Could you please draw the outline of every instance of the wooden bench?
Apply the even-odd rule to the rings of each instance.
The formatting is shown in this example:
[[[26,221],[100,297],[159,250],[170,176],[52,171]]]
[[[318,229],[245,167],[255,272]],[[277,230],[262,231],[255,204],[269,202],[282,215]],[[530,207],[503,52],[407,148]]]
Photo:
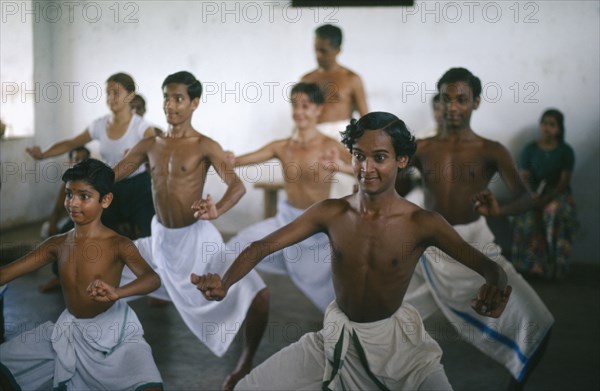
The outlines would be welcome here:
[[[278,192],[284,188],[284,182],[258,182],[254,184],[254,188],[263,190],[263,214],[265,219],[275,216],[277,212]]]

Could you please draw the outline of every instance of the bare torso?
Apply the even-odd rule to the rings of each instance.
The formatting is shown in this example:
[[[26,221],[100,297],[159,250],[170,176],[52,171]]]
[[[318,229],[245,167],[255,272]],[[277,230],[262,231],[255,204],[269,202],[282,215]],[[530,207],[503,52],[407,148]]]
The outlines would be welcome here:
[[[359,212],[358,194],[354,194],[343,199],[326,201],[335,204],[335,213],[328,217],[327,230],[332,246],[332,274],[337,303],[350,320],[358,322],[372,322],[390,317],[401,305],[416,264],[421,254],[428,245],[428,233],[424,223],[430,214],[398,196],[385,213],[371,215]]]
[[[485,189],[494,175],[498,170],[498,158],[499,144],[475,135],[472,139],[452,139],[436,136],[431,138],[418,141],[417,150],[412,159],[413,164],[421,171],[424,184],[425,200],[426,209],[438,212],[452,225],[469,223],[476,220],[480,217],[473,207],[473,197],[479,192]]]
[[[332,164],[327,163],[323,164],[322,161],[327,151],[334,150],[339,148],[338,142],[321,134],[305,144],[294,140],[292,138],[276,142],[274,147],[277,158],[281,161],[284,180],[284,186],[288,202],[293,206],[300,209],[305,209],[316,202],[321,201],[329,197],[331,186],[335,178],[336,167]]]
[[[166,227],[175,228],[188,226],[196,222],[191,205],[197,200],[201,198],[210,164],[209,153],[207,145],[211,140],[197,132],[195,137],[168,138],[161,135],[147,141],[148,145],[146,152],[148,158],[152,180],[152,186],[154,205],[158,220]]]
[[[90,298],[86,289],[95,279],[100,279],[113,286],[119,287],[124,263],[119,256],[119,252],[127,254],[127,248],[123,249],[124,243],[133,244],[106,228],[101,235],[85,238],[76,238],[74,230],[62,235],[56,236],[53,245],[57,250],[56,255],[63,294],[67,308],[76,318],[92,318],[105,311],[112,306],[114,302],[99,302]]]
[[[302,81],[304,82],[317,84],[322,89],[325,100],[322,112],[319,118],[319,123],[346,120],[352,117],[352,114],[355,109],[359,110],[356,100],[356,93],[362,94],[362,91],[356,91],[356,85],[360,83],[358,75],[346,68],[339,66],[333,70],[327,71],[320,69],[315,70],[302,77]]]

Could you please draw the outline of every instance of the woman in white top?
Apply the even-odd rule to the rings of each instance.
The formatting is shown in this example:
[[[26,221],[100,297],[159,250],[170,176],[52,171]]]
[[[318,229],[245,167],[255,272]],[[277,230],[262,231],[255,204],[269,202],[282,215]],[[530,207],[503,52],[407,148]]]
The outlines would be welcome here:
[[[133,79],[130,75],[123,73],[117,73],[108,78],[106,84],[106,100],[111,113],[95,120],[81,133],[73,138],[58,142],[43,151],[37,146],[25,149],[33,158],[39,160],[63,154],[74,148],[84,145],[93,140],[99,140],[101,159],[112,167],[120,161],[127,151],[144,138],[156,136],[154,128],[141,117],[131,111],[129,104],[135,93],[135,84]],[[150,175],[146,172],[146,166],[142,166],[126,180],[115,184],[113,201],[110,207],[103,213],[102,222],[110,228],[133,238],[139,237],[150,236],[150,225],[154,210],[152,199]],[[127,232],[126,228],[128,223],[131,231]]]

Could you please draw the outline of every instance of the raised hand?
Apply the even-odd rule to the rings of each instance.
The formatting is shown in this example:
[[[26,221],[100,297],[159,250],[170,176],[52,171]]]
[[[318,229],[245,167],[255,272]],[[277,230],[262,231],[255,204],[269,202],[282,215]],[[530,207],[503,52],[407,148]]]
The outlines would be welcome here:
[[[479,290],[476,298],[471,301],[471,306],[478,314],[494,318],[498,318],[504,310],[508,302],[512,290],[511,286],[507,285],[503,292],[501,291],[495,286],[487,284],[483,284]]]
[[[206,220],[211,220],[215,219],[219,216],[218,211],[216,207],[210,194],[208,194],[206,198],[201,199],[194,202],[191,207],[195,211],[193,216],[197,219]]]
[[[27,148],[26,147],[26,152],[33,158],[37,160],[39,160],[43,159],[43,154],[41,150],[38,146],[33,146],[35,147]]]
[[[207,300],[216,301],[220,301],[226,296],[227,292],[223,286],[221,278],[218,274],[214,274],[208,273],[204,275],[199,276],[193,273],[191,275],[191,281]]]
[[[103,302],[109,302],[118,300],[120,298],[116,292],[116,288],[110,285],[99,279],[95,279],[86,289],[89,297],[96,301]]]

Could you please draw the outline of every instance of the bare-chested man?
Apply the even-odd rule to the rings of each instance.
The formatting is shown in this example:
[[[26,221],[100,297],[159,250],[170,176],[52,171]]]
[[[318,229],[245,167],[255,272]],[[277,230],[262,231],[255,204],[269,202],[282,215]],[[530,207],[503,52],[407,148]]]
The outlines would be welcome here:
[[[278,159],[282,166],[286,199],[280,200],[276,216],[245,228],[227,243],[228,247],[239,254],[246,246],[289,223],[302,214],[305,209],[317,202],[329,198],[332,183],[336,180],[333,176],[338,170],[351,174],[350,155],[340,142],[319,132],[316,128],[317,120],[322,110],[324,98],[320,88],[314,83],[299,83],[291,90],[292,114],[296,127],[291,137],[270,143],[256,151],[235,158],[235,166],[259,164],[271,159]],[[334,297],[330,263],[330,247],[328,237],[323,234],[318,234],[300,243],[292,249],[278,252],[260,264],[258,269],[265,272],[281,274],[288,274],[301,291],[323,312]]]
[[[318,68],[300,78],[302,82],[315,83],[320,86],[324,94],[325,100],[318,122],[320,124],[343,122],[334,131],[338,132],[344,130],[355,110],[359,112],[361,116],[366,114],[368,110],[363,85],[359,75],[337,63],[337,57],[341,50],[342,38],[342,30],[334,25],[323,25],[315,30],[315,50]],[[327,134],[337,139],[341,138],[338,133]]]
[[[519,213],[531,207],[532,200],[521,179],[509,152],[500,143],[483,138],[473,131],[470,124],[471,115],[480,105],[481,81],[465,68],[453,68],[444,74],[438,83],[444,117],[442,130],[438,135],[418,141],[412,164],[421,172],[424,189],[425,208],[439,213],[461,234],[462,238],[476,247],[498,263],[507,272],[509,284],[513,287],[513,297],[502,318],[492,326],[484,323],[483,319],[470,315],[462,302],[477,284],[477,280],[445,254],[437,250],[426,251],[405,298],[418,309],[422,316],[428,317],[438,306],[453,324],[465,324],[460,334],[479,349],[505,366],[519,383],[523,383],[533,367],[543,347],[553,323],[553,318],[539,297],[501,254],[483,216],[495,216]],[[513,197],[504,205],[499,205],[487,187],[495,174],[500,175]]]
[[[66,186],[63,204],[74,224],[73,229],[49,238],[28,254],[16,261],[0,268],[0,286],[18,277],[56,261],[66,308],[55,323],[47,322],[0,346],[0,390],[22,390],[65,389],[73,390],[162,389],[162,380],[153,359],[150,347],[143,338],[143,329],[135,313],[122,299],[151,292],[161,285],[159,277],[144,260],[131,241],[103,225],[100,220],[102,212],[109,206],[113,198],[114,172],[106,164],[94,159],[86,159],[66,171],[62,178]],[[119,286],[121,274],[126,264],[134,276],[130,283]]]
[[[152,223],[152,236],[135,242],[144,257],[162,277],[164,288],[152,293],[154,297],[173,302],[191,331],[218,356],[223,355],[232,341],[241,323],[246,319],[245,344],[236,369],[230,374],[222,385],[222,389],[232,389],[236,382],[251,370],[253,358],[266,325],[268,313],[268,291],[259,276],[255,274],[244,280],[232,298],[223,306],[208,305],[189,284],[189,274],[195,271],[208,272],[225,270],[226,266],[216,249],[225,249],[221,235],[208,220],[216,219],[236,204],[246,191],[219,144],[192,128],[191,121],[194,110],[198,107],[202,90],[202,84],[189,72],[178,72],[167,77],[162,85],[164,100],[164,110],[169,127],[168,131],[159,136],[139,142],[114,169],[116,173],[116,180],[120,180],[145,162],[149,163],[152,180],[152,189],[156,215]],[[201,199],[208,170],[212,166],[228,187],[220,202],[214,203],[210,195]]]
[[[254,243],[243,252],[223,276],[212,274],[201,276],[192,275],[192,281],[208,300],[220,300],[227,297],[229,290],[262,259],[272,252],[294,244],[316,233],[326,233],[332,244],[332,269],[336,300],[327,309],[321,332],[306,334],[297,342],[277,353],[255,369],[238,384],[239,389],[399,389],[406,390],[451,388],[440,363],[441,349],[426,332],[419,314],[412,306],[403,304],[403,299],[415,266],[424,250],[430,246],[437,246],[454,255],[456,259],[485,278],[485,284],[470,293],[478,299],[467,300],[480,315],[499,317],[508,301],[511,289],[506,284],[506,275],[498,265],[467,244],[438,213],[423,210],[396,194],[394,184],[398,170],[406,167],[415,149],[414,137],[409,133],[403,121],[390,113],[374,112],[354,121],[344,134],[343,142],[352,153],[354,173],[359,182],[359,192],[341,199],[330,199],[317,203],[290,224]]]

